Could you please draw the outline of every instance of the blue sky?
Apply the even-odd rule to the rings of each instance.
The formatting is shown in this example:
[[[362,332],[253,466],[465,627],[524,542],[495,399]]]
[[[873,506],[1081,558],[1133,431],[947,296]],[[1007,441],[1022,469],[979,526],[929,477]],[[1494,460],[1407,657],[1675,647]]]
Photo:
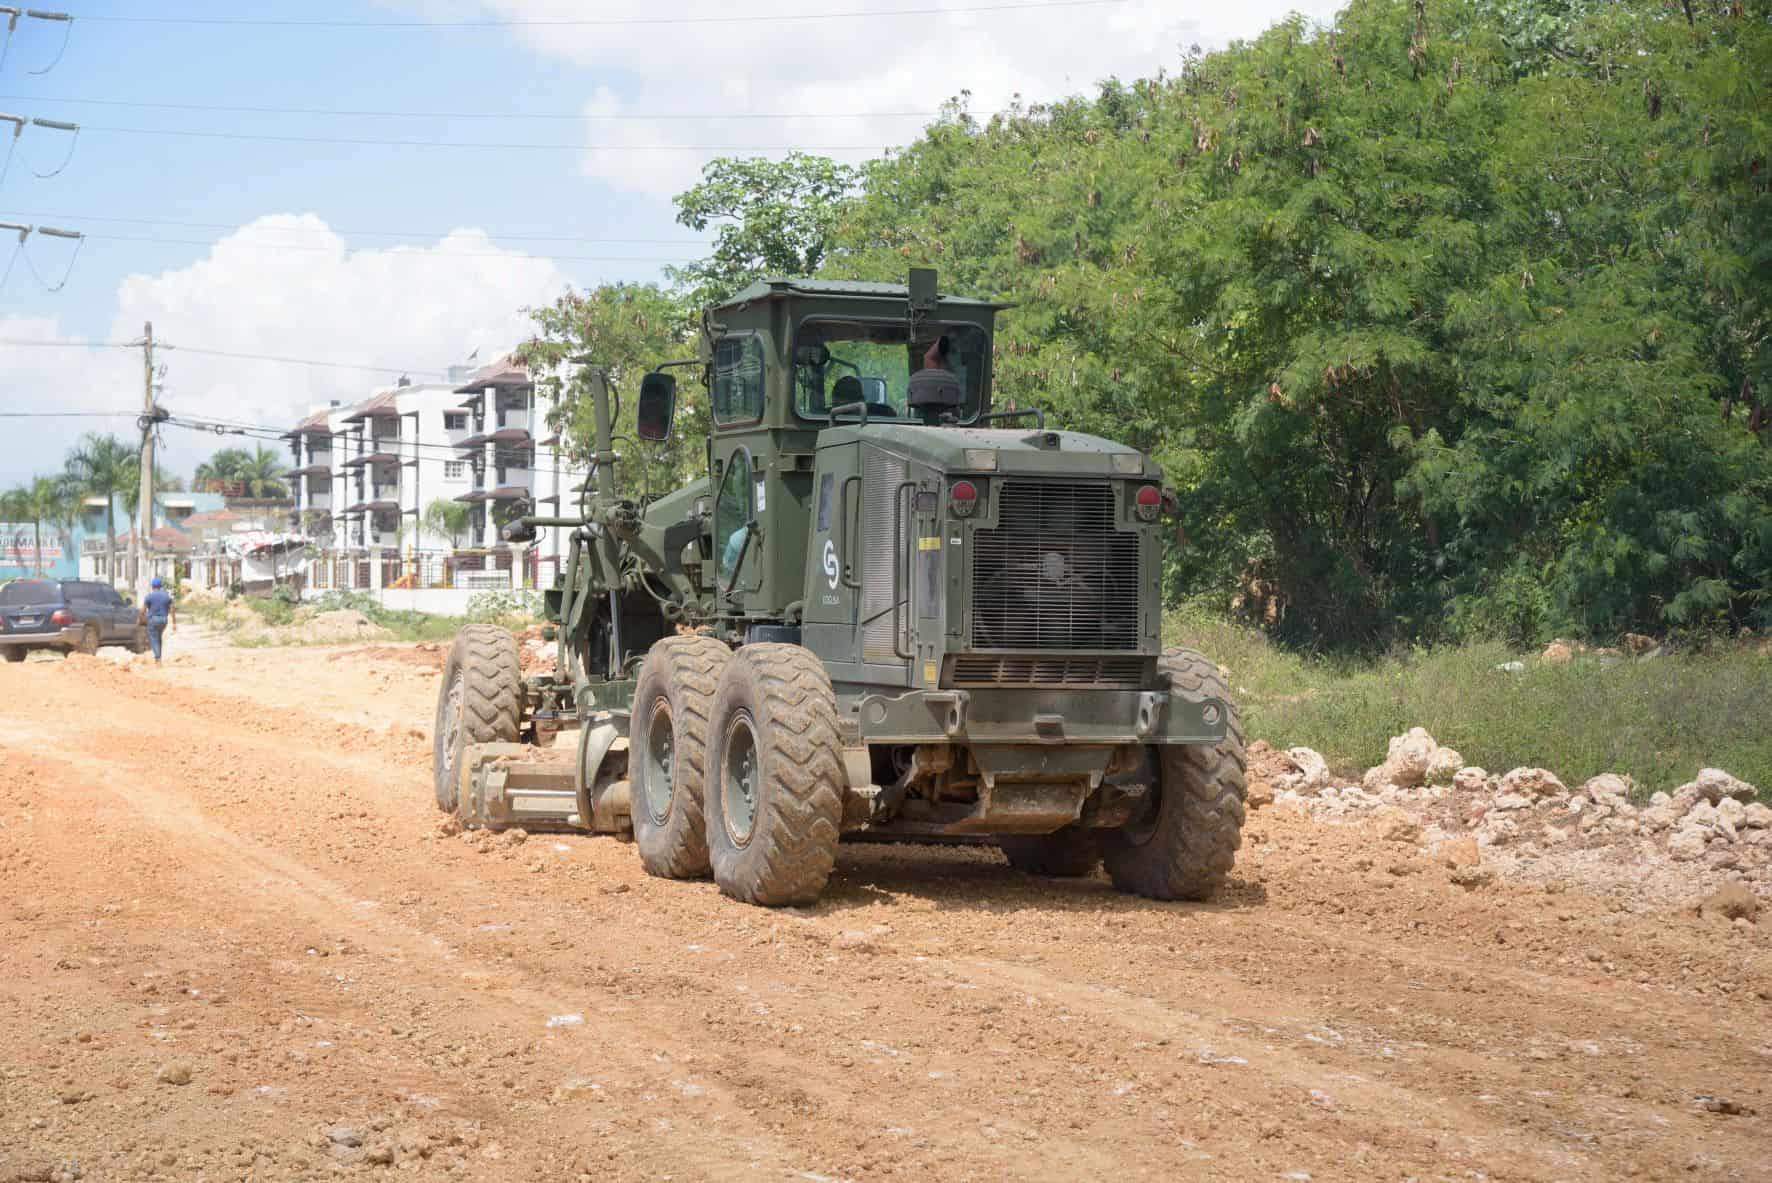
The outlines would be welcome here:
[[[47,180],[71,144],[66,134],[28,127],[0,187],[0,220],[79,229],[89,235],[62,290],[48,293],[20,260],[0,293],[0,409],[130,410],[140,405],[140,353],[69,344],[131,340],[150,317],[163,342],[434,372],[477,347],[484,358],[521,338],[521,308],[606,279],[658,277],[660,262],[693,257],[698,237],[674,224],[669,196],[687,186],[707,157],[758,148],[856,146],[835,156],[852,161],[916,135],[924,113],[966,88],[977,111],[1084,90],[1108,73],[1131,77],[1176,64],[1183,46],[1251,35],[1292,7],[1324,18],[1332,3],[1254,0],[1234,10],[1185,0],[1131,0],[1037,11],[721,23],[707,18],[982,6],[999,0],[682,0],[657,9],[597,0],[394,0],[387,3],[62,0],[76,18],[61,62],[37,77],[61,45],[61,26],[22,20],[0,68],[0,112],[81,123],[71,162]],[[183,412],[283,424],[330,398],[360,398],[392,374],[212,359],[168,350],[163,402]],[[0,430],[0,486],[52,470],[81,430],[132,431],[127,417],[101,420],[8,420]],[[423,147],[211,138],[148,132],[561,145],[553,149]],[[516,22],[493,27],[380,28],[202,24],[203,20]],[[166,460],[181,473],[226,441],[168,431]],[[70,246],[33,236],[24,248],[46,281],[62,277]],[[201,110],[137,104],[427,113],[421,118]],[[534,22],[662,18],[694,24],[559,25]],[[117,23],[102,16],[196,18],[194,23]],[[797,118],[702,119],[716,111]]]

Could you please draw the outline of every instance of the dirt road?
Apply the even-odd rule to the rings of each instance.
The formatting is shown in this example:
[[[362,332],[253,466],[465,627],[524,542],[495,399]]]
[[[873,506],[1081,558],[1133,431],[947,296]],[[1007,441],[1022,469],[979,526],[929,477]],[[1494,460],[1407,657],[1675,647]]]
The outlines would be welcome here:
[[[605,1179],[1772,1179],[1772,928],[1699,921],[1673,899],[1665,916],[1629,916],[1579,892],[1500,884],[1469,892],[1424,858],[1365,833],[1263,811],[1252,820],[1232,889],[1215,907],[1159,905],[1114,894],[1103,881],[1051,884],[1017,874],[989,851],[847,846],[821,906],[774,913],[725,901],[712,886],[648,880],[629,847],[610,839],[534,835],[522,844],[444,836],[430,801],[427,761],[434,657],[426,653],[216,649],[188,652],[160,670],[83,658],[0,669],[0,1179],[302,1179],[403,1169],[416,1178]]]

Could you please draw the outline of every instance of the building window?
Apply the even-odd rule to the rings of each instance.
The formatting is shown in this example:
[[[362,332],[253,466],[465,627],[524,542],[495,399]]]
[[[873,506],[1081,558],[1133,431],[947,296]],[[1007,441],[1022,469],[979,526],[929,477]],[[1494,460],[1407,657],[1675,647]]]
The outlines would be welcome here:
[[[446,481],[462,481],[466,479],[466,466],[464,461],[445,461],[443,465],[443,476]]]
[[[467,413],[463,411],[447,411],[443,413],[444,427],[446,431],[455,431],[466,430],[467,424]]]

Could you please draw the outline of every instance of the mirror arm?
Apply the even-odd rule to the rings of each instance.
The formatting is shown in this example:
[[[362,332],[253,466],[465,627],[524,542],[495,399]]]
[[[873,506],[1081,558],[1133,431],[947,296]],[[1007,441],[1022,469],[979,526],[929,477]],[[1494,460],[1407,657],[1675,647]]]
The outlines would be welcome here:
[[[868,421],[868,404],[864,401],[843,404],[832,408],[828,415],[828,421],[833,425],[837,424],[837,415],[850,412],[859,411],[861,416],[858,423],[865,425]]]

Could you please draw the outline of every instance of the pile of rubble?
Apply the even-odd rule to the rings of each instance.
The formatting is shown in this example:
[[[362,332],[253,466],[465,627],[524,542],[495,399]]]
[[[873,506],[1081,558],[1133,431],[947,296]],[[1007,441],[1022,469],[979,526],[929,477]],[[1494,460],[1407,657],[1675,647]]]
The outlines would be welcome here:
[[[1762,894],[1772,894],[1772,808],[1756,800],[1756,788],[1719,769],[1704,769],[1673,793],[1656,792],[1644,804],[1630,776],[1599,774],[1573,789],[1547,768],[1520,767],[1499,775],[1465,764],[1457,751],[1440,746],[1427,731],[1417,728],[1391,740],[1385,762],[1368,770],[1359,785],[1340,783],[1321,755],[1305,747],[1280,751],[1258,742],[1250,747],[1250,804],[1299,811],[1332,823],[1375,825],[1389,839],[1416,842],[1436,855],[1454,855],[1448,865],[1481,863],[1494,872],[1532,880],[1575,879],[1587,886],[1666,905],[1669,891],[1680,899],[1737,881]]]

